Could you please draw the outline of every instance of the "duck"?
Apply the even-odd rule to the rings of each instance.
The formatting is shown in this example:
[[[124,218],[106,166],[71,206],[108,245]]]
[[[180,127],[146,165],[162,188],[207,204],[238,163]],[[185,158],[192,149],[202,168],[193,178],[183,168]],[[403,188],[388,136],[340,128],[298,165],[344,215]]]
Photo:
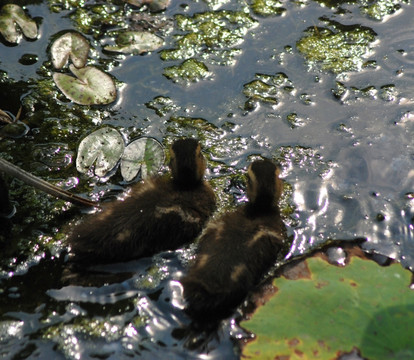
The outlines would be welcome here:
[[[251,290],[259,284],[278,258],[286,250],[286,229],[280,215],[278,204],[283,188],[283,182],[279,177],[281,168],[268,159],[253,161],[248,168],[247,175],[247,194],[248,202],[229,212],[209,222],[198,240],[198,247],[195,255],[195,259],[181,280],[183,295],[186,304],[184,310],[193,320],[195,324],[204,324],[227,318],[241,304]]]
[[[7,239],[10,233],[12,227],[12,223],[10,219],[14,214],[15,209],[11,202],[9,197],[9,193],[7,185],[3,178],[0,172],[0,249],[7,243]]]
[[[80,264],[99,264],[120,262],[145,257],[151,256],[162,251],[174,250],[194,240],[201,232],[205,224],[216,209],[216,199],[214,191],[204,177],[206,169],[206,160],[203,154],[198,140],[190,138],[184,138],[175,140],[170,148],[170,173],[163,176],[157,176],[131,186],[130,195],[123,201],[108,202],[100,213],[92,215],[73,229],[67,240],[70,247],[70,262]]]

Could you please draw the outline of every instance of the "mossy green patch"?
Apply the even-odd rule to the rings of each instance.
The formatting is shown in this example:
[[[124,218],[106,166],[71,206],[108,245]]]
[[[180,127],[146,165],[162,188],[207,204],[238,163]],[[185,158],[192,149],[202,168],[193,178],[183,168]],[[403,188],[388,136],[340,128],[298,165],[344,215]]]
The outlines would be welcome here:
[[[275,16],[285,14],[286,10],[283,6],[282,2],[278,0],[253,0],[251,4],[251,7],[255,14],[263,16]]]
[[[369,17],[376,20],[381,21],[387,16],[391,15],[401,9],[401,4],[408,4],[409,0],[402,1],[396,0],[376,0],[378,1],[371,2],[367,5],[363,5],[361,8],[361,12],[365,14]]]
[[[414,345],[412,341],[412,335],[414,331],[414,292],[410,289],[411,273],[398,264],[387,267],[381,267],[374,262],[353,257],[347,267],[336,267],[319,258],[311,258],[305,261],[310,271],[310,278],[291,280],[282,277],[275,280],[273,285],[278,289],[275,295],[262,307],[257,310],[250,320],[243,322],[242,326],[256,334],[256,339],[248,344],[243,351],[243,355],[251,359],[271,359],[287,357],[292,360],[297,359],[333,359],[340,353],[349,352],[355,347],[360,350],[362,357],[376,360],[401,359],[412,359],[414,355]]]
[[[243,93],[248,99],[245,105],[246,110],[254,109],[259,102],[271,105],[278,105],[280,97],[283,97],[284,93],[291,93],[294,89],[292,82],[288,78],[286,74],[282,73],[278,73],[274,75],[260,74],[255,74],[255,79],[243,86]]]
[[[376,33],[370,28],[359,25],[343,25],[333,21],[328,21],[324,19],[331,28],[311,27],[306,30],[305,34],[296,44],[298,50],[307,60],[311,68],[315,67],[319,67],[323,70],[335,73],[341,73],[347,71],[357,71],[366,66],[366,58],[371,55],[372,45],[376,37]]]
[[[212,11],[195,14],[192,16],[177,14],[175,18],[178,32],[175,36],[175,43],[172,48],[161,51],[161,59],[166,61],[177,60],[183,60],[196,57],[201,57],[213,63],[224,65],[232,63],[234,57],[241,52],[236,46],[243,42],[248,30],[254,26],[256,22],[248,13],[241,11],[231,11],[224,10],[220,11]]]
[[[179,65],[175,66],[168,67],[164,69],[164,76],[172,80],[177,83],[184,84],[189,84],[203,79],[209,76],[210,73],[206,65],[202,62],[195,59],[188,59]]]

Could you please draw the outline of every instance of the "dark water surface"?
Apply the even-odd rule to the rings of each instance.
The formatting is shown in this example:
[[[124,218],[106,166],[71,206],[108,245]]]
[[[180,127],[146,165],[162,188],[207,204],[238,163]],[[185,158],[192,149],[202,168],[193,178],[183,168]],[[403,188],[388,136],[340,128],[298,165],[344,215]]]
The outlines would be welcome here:
[[[216,59],[204,49],[194,56],[208,65],[210,76],[190,85],[176,84],[162,75],[165,67],[179,64],[183,61],[162,61],[158,50],[142,56],[114,55],[102,51],[102,45],[111,40],[103,34],[83,33],[92,44],[90,63],[110,73],[118,82],[118,100],[112,105],[90,108],[68,104],[55,88],[46,107],[36,97],[38,82],[49,81],[53,70],[50,64],[49,46],[57,34],[65,30],[81,30],[75,20],[71,19],[72,7],[57,13],[51,12],[48,2],[19,2],[39,24],[40,36],[36,41],[21,40],[18,45],[0,43],[1,96],[0,109],[16,114],[20,103],[24,104],[22,118],[30,127],[28,134],[20,138],[0,138],[0,156],[45,179],[78,193],[97,199],[121,191],[125,185],[118,174],[103,182],[80,175],[73,164],[79,139],[103,124],[115,126],[127,140],[140,135],[152,136],[167,145],[177,136],[199,136],[209,162],[208,177],[216,188],[221,212],[244,200],[244,185],[239,179],[252,157],[261,155],[280,161],[287,190],[282,206],[292,245],[289,257],[305,253],[311,248],[331,240],[367,239],[364,247],[368,250],[398,260],[409,269],[414,270],[414,55],[413,6],[403,3],[399,11],[375,21],[361,11],[361,4],[343,3],[330,8],[315,2],[283,2],[284,16],[261,17],[254,14],[249,4],[242,2],[216,2],[215,8],[202,1],[173,1],[162,15],[171,21],[171,28],[162,30],[166,49],[175,47],[174,15],[225,9],[246,11],[257,21],[232,48],[240,49],[230,65]],[[209,340],[203,350],[190,350],[184,347],[184,339],[172,331],[190,322],[183,314],[182,290],[179,281],[193,255],[191,247],[124,264],[116,264],[98,269],[109,274],[96,276],[93,286],[62,286],[60,279],[66,229],[83,215],[78,209],[37,192],[6,176],[17,211],[13,218],[14,228],[8,243],[2,245],[0,284],[0,359],[91,359],[95,358],[114,359],[134,358],[147,359],[230,359],[239,357],[238,339],[247,336],[232,317],[223,321],[216,335]],[[308,63],[295,46],[308,28],[326,26],[322,16],[345,25],[362,24],[377,33],[362,61],[376,64],[363,69],[335,74],[321,69],[321,64]],[[276,90],[277,105],[254,99],[246,106],[245,86],[256,79],[282,74],[288,79]],[[171,107],[158,114],[148,103],[158,96],[167,98]],[[21,60],[26,53],[38,60],[28,64]],[[124,5],[115,2],[115,8],[122,9]]]

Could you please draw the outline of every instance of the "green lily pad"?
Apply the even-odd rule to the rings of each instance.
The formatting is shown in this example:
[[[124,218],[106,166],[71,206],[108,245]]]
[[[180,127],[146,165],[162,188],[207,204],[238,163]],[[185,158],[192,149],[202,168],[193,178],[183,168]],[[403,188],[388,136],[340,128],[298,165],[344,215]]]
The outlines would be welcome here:
[[[251,319],[243,322],[242,326],[255,334],[256,338],[243,349],[243,355],[250,359],[336,359],[338,354],[351,352],[353,348],[358,348],[363,358],[379,360],[402,359],[414,359],[414,343],[412,339],[414,332],[414,292],[410,288],[412,274],[399,264],[394,264],[388,267],[381,267],[375,262],[353,257],[346,267],[332,266],[319,257],[307,259],[305,263],[311,274],[298,280],[289,280],[283,277],[275,279],[273,284],[277,290],[271,299],[254,313]]]
[[[71,64],[70,67],[71,72],[76,76],[76,78],[62,73],[54,73],[53,78],[56,84],[66,97],[78,104],[84,105],[101,104],[108,104],[112,102],[116,99],[116,88],[114,82],[110,76],[95,67],[86,67],[78,69]]]
[[[116,40],[116,46],[109,45],[104,47],[105,50],[113,52],[139,54],[152,51],[157,49],[161,47],[164,43],[163,39],[152,33],[143,31],[129,31],[119,34]]]
[[[0,32],[8,42],[13,43],[17,43],[19,39],[19,33],[16,28],[16,24],[18,25],[25,36],[30,39],[36,39],[38,32],[36,22],[29,17],[20,6],[13,4],[8,4],[3,6],[0,13]]]
[[[95,163],[94,170],[96,176],[103,177],[116,166],[122,155],[125,147],[123,138],[117,130],[109,127],[104,127],[90,134],[83,139],[79,145],[76,166],[77,170],[82,173],[87,173]]]
[[[85,66],[88,57],[88,53],[90,48],[89,42],[81,35],[77,33],[73,32],[67,32],[54,41],[51,47],[51,55],[53,64],[56,69],[60,69],[67,64],[69,57],[72,62],[76,68],[81,68]]]
[[[132,181],[141,171],[141,177],[144,179],[156,173],[164,162],[165,158],[164,150],[162,144],[153,138],[143,137],[132,142],[126,147],[121,159],[121,173],[125,181]]]

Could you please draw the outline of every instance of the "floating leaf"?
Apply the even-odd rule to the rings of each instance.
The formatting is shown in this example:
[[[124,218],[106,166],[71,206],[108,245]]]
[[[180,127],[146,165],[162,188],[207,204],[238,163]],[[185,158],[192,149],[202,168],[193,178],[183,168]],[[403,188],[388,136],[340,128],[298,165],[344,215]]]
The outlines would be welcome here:
[[[116,99],[116,90],[114,82],[110,76],[95,67],[86,67],[79,69],[72,65],[70,65],[70,70],[77,78],[61,73],[54,73],[53,78],[58,87],[68,98],[76,103],[83,105],[102,104],[108,104],[112,102]]]
[[[51,47],[51,55],[53,64],[56,69],[60,69],[67,64],[69,57],[72,62],[76,68],[81,68],[85,66],[88,56],[90,46],[88,41],[81,35],[77,33],[73,32],[67,32],[54,41]]]
[[[140,171],[143,179],[156,173],[164,162],[165,156],[163,146],[158,141],[153,138],[143,137],[132,142],[127,146],[121,159],[121,173],[125,181],[132,181]]]
[[[379,360],[400,359],[414,359],[414,344],[412,336],[414,332],[414,292],[410,289],[411,273],[398,264],[394,264],[388,267],[381,267],[375,262],[353,257],[347,267],[337,267],[329,264],[319,257],[307,259],[305,263],[310,271],[310,276],[296,280],[289,280],[285,278],[278,278],[273,282],[278,291],[267,303],[256,311],[250,320],[243,322],[242,326],[256,334],[256,339],[248,344],[243,351],[244,357],[251,359],[336,359],[339,353],[350,353],[354,347],[358,348],[363,358]]]
[[[116,40],[116,46],[111,46],[109,45],[104,47],[105,50],[115,52],[125,53],[140,54],[145,52],[149,52],[157,49],[161,47],[164,43],[163,39],[152,33],[143,31],[128,31],[120,34],[119,35]]]
[[[128,3],[132,5],[139,6],[146,4],[148,5],[151,11],[155,12],[163,10],[169,5],[170,1],[171,0],[124,0]]]
[[[34,39],[37,37],[38,33],[36,22],[29,17],[20,6],[13,4],[9,4],[2,7],[0,14],[0,32],[8,42],[13,43],[17,43],[19,38],[19,34],[16,28],[16,23],[21,29],[21,30],[26,37],[30,39]]]
[[[102,177],[115,167],[122,155],[125,147],[123,138],[117,130],[109,127],[104,127],[86,136],[81,142],[78,149],[78,153],[76,161],[76,167],[79,172],[84,173],[88,172],[95,162],[94,172],[97,176]]]

